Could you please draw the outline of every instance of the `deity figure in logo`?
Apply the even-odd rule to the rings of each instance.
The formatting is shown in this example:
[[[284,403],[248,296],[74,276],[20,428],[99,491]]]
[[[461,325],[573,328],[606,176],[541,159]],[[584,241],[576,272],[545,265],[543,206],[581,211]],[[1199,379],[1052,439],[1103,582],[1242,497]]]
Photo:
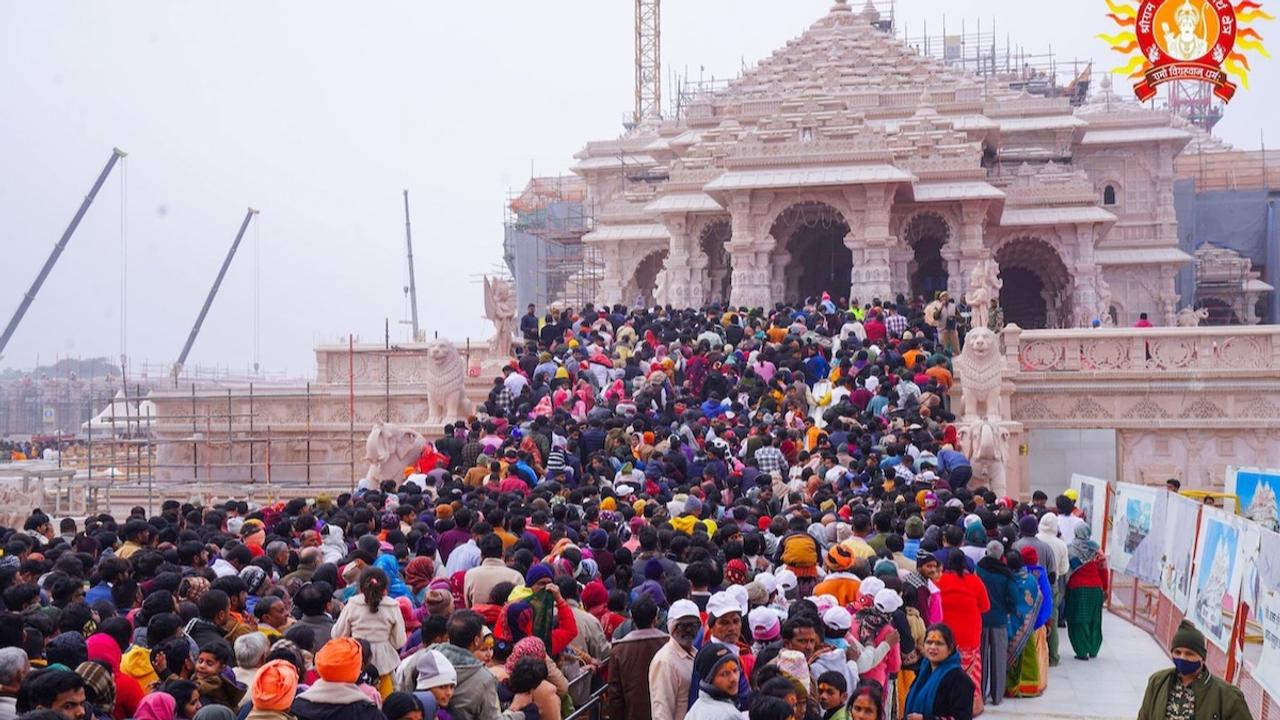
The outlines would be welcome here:
[[[1171,29],[1168,23],[1162,23],[1162,28],[1166,53],[1175,60],[1190,61],[1202,57],[1208,52],[1207,29],[1202,11],[1197,9],[1190,0],[1184,0],[1183,4],[1175,11],[1176,32]]]

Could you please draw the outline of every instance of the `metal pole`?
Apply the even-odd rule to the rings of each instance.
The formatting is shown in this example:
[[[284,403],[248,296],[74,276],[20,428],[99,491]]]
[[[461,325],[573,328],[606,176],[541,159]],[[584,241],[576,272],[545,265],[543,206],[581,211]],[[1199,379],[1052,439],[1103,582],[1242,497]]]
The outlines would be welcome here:
[[[390,368],[389,319],[384,319],[385,325],[384,354],[384,422],[391,423],[390,408]]]
[[[418,304],[416,297],[416,283],[413,256],[413,248],[411,232],[408,193],[407,188],[403,193],[405,212],[406,238],[408,257],[409,283],[411,319],[414,343],[418,341],[420,331],[419,326]]]
[[[199,477],[198,468],[198,440],[197,442],[198,428],[196,414],[196,389],[195,391],[194,381],[191,385],[191,412],[192,434],[192,460],[193,482],[197,482]]]
[[[251,484],[256,484],[256,477],[254,457],[255,434],[254,427],[254,385],[251,381],[249,385],[249,457],[248,463],[249,471],[249,480]]]
[[[259,212],[252,208],[248,208],[239,230],[227,254],[203,305],[186,342],[172,370],[175,385],[209,310],[247,229],[252,217]]]
[[[348,439],[350,446],[350,479],[352,492],[355,492],[355,465],[354,402],[354,344],[353,335],[349,335],[349,434]]]
[[[112,154],[91,189],[45,262],[30,288],[23,297],[15,313],[0,336],[0,353],[2,353],[34,299],[94,200],[116,163],[128,154],[118,148],[113,148]]]
[[[234,461],[233,428],[233,414],[232,391],[229,387],[227,390],[227,439],[226,443],[227,449],[227,462],[228,466],[233,465]],[[237,480],[234,476],[235,472],[233,468],[229,468],[230,472],[233,476],[228,479]]]

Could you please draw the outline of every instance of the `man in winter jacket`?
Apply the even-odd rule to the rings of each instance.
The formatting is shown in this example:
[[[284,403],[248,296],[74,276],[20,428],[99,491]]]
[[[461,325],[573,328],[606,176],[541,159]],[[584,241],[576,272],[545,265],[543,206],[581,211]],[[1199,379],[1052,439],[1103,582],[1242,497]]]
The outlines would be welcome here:
[[[613,720],[652,720],[653,716],[648,675],[650,665],[654,657],[670,638],[667,634],[653,627],[657,614],[657,605],[647,596],[643,596],[632,606],[631,615],[636,628],[613,645],[608,668],[609,691],[606,695],[609,705],[609,717]]]
[[[479,614],[470,610],[462,610],[451,615],[447,625],[448,643],[436,645],[429,648],[438,651],[450,661],[457,673],[457,685],[447,709],[454,720],[497,720],[502,717],[511,720],[523,720],[523,713],[518,711],[502,712],[499,706],[497,692],[497,678],[473,655],[484,642],[483,634],[484,622]]]
[[[1204,663],[1207,653],[1204,635],[1184,619],[1175,633],[1171,643],[1171,651],[1174,667],[1156,672],[1150,678],[1137,716],[1138,720],[1164,720],[1168,718],[1193,718],[1197,720],[1253,720],[1242,690],[1209,673]]]

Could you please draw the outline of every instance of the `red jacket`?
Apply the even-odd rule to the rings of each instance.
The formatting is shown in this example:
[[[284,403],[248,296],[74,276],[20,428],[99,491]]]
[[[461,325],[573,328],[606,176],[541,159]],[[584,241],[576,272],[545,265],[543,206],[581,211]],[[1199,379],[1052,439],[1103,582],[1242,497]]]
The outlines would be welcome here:
[[[1069,576],[1066,589],[1089,588],[1101,588],[1105,594],[1109,588],[1109,572],[1105,557],[1099,556],[1093,560],[1083,565]]]
[[[953,632],[958,647],[967,650],[974,650],[980,646],[982,625],[982,615],[990,609],[990,601],[984,584],[975,573],[969,572],[959,575],[953,572],[944,572],[936,582],[940,590],[944,623],[948,625]]]

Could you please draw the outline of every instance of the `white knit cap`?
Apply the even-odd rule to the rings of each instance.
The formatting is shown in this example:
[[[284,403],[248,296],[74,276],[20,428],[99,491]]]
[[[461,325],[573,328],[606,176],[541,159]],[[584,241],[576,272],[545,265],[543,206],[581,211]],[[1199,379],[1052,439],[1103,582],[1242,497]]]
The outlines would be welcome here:
[[[852,624],[852,615],[845,607],[836,606],[825,611],[822,616],[822,620],[824,625],[833,629],[846,631],[849,630]]]
[[[437,650],[428,650],[419,657],[416,667],[418,675],[416,686],[417,690],[428,690],[432,688],[457,684],[457,671],[449,659]]]
[[[882,580],[873,576],[865,579],[861,582],[859,589],[859,597],[868,596],[874,598],[876,594],[887,587]]]
[[[742,605],[734,596],[727,592],[719,592],[712,595],[707,604],[707,613],[709,617],[714,619],[722,617],[731,613],[743,613]]]
[[[680,620],[688,618],[701,619],[700,613],[699,609],[695,603],[686,599],[682,599],[672,603],[667,616],[668,630],[671,631]]]
[[[886,588],[876,593],[874,602],[876,607],[883,612],[888,613],[896,612],[903,604],[902,598],[896,591]]]
[[[784,568],[775,574],[775,578],[779,589],[783,592],[788,592],[796,588],[798,584],[798,579],[794,572],[788,569]]]
[[[754,581],[764,589],[767,595],[771,595],[778,591],[778,582],[772,573],[759,573],[754,577]]]

